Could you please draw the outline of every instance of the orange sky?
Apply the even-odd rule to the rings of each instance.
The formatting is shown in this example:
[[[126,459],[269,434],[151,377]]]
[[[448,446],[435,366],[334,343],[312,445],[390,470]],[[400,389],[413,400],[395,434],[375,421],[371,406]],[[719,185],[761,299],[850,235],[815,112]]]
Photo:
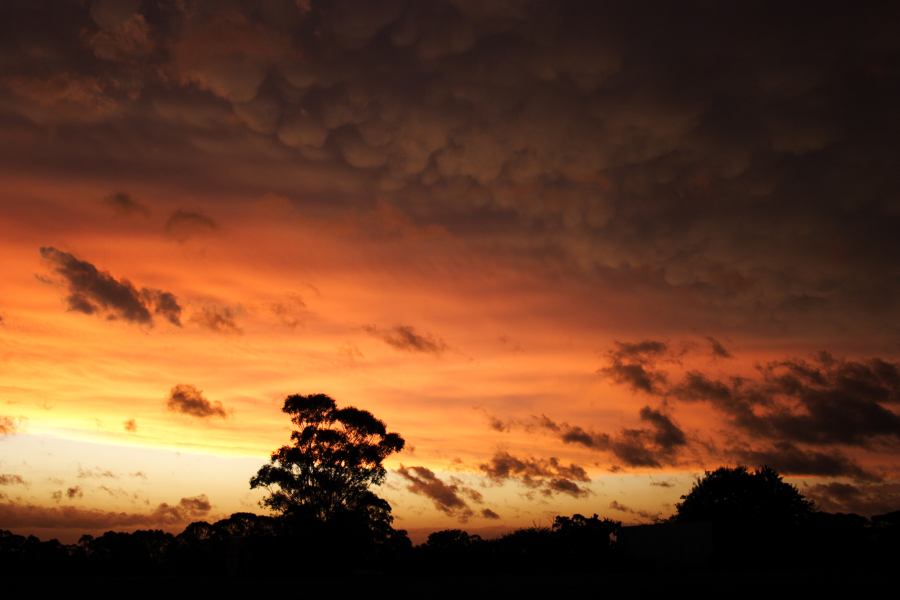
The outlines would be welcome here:
[[[69,540],[108,528],[162,527],[178,531],[190,520],[261,510],[248,478],[289,435],[289,419],[279,410],[286,395],[322,392],[375,414],[407,440],[380,493],[392,503],[397,526],[415,532],[461,526],[486,532],[551,521],[554,514],[595,513],[633,523],[668,515],[702,470],[725,464],[771,461],[826,508],[875,512],[897,500],[899,416],[896,242],[896,192],[884,171],[858,172],[857,154],[875,146],[866,124],[840,129],[839,109],[827,105],[805,122],[784,108],[834,80],[799,50],[795,62],[770,61],[788,37],[759,42],[753,97],[742,109],[764,126],[735,131],[719,123],[716,83],[685,96],[636,41],[614,29],[596,37],[563,12],[550,19],[450,2],[454,18],[348,5],[347,12],[271,1],[254,14],[204,5],[157,14],[136,3],[97,1],[55,17],[26,16],[45,27],[31,40],[10,33],[5,43],[18,65],[0,80],[0,265],[4,280],[0,312],[0,528]],[[173,409],[167,402],[177,384],[199,389],[205,414]],[[414,466],[433,471],[443,495],[421,493],[405,475]],[[170,293],[181,309],[175,324],[139,290]],[[491,470],[504,455],[540,471],[534,480]],[[64,256],[97,268],[88,286],[75,280]],[[826,492],[835,481],[855,486],[854,505]],[[689,387],[691,372],[721,384],[719,391]],[[807,172],[840,173],[827,183],[805,182]],[[112,300],[107,284],[120,292],[128,281],[137,296]],[[848,199],[846,191],[865,178],[869,186]],[[803,380],[797,390],[785,384],[784,371]],[[149,312],[145,318],[123,313],[125,305]],[[685,62],[703,60],[685,45]],[[94,306],[78,310],[73,294]]]

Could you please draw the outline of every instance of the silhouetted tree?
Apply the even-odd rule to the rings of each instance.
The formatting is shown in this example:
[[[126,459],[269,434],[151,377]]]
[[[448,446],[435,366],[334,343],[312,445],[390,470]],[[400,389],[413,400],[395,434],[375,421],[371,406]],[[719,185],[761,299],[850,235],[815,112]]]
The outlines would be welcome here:
[[[707,471],[704,477],[695,482],[690,492],[677,505],[673,520],[677,522],[711,521],[713,528],[713,540],[716,550],[715,560],[721,564],[733,566],[766,563],[773,566],[793,564],[806,552],[807,530],[815,511],[813,503],[803,497],[795,487],[785,482],[775,470],[765,466],[751,471],[741,465],[734,468],[722,467],[711,472]]]
[[[707,471],[704,476],[696,481],[688,494],[681,497],[682,502],[676,504],[675,521],[694,521],[737,522],[749,524],[776,524],[780,526],[798,525],[807,520],[814,512],[813,503],[803,497],[795,487],[785,482],[776,471],[766,466],[750,471],[744,465],[733,468],[721,467],[711,472]]]
[[[296,395],[286,397],[282,410],[291,416],[295,429],[291,434],[291,443],[273,452],[269,464],[263,465],[250,481],[250,488],[265,487],[270,494],[261,502],[289,521],[303,523],[307,526],[328,523],[341,526],[348,531],[358,531],[361,524],[377,537],[389,537],[394,532],[389,525],[392,521],[390,505],[368,488],[384,481],[386,471],[382,463],[387,456],[403,449],[404,439],[395,433],[388,433],[384,423],[367,411],[352,407],[340,408],[326,394]]]

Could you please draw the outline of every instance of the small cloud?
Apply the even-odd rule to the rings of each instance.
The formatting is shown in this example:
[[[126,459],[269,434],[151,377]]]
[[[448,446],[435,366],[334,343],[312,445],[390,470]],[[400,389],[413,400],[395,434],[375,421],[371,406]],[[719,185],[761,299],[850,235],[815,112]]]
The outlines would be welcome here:
[[[555,422],[544,415],[534,419],[537,426],[548,430],[559,436],[564,443],[579,445],[599,451],[607,451],[627,465],[633,467],[659,467],[666,463],[674,462],[681,448],[687,445],[687,437],[681,428],[667,415],[645,405],[639,414],[641,420],[650,426],[642,428],[624,428],[615,434],[590,432],[578,426]]]
[[[497,520],[501,518],[499,514],[489,508],[484,508],[481,512],[481,516],[486,519]]]
[[[168,219],[165,225],[165,230],[167,235],[174,240],[183,243],[194,237],[211,234],[218,230],[217,224],[209,217],[201,213],[182,210],[176,210]]]
[[[6,486],[11,485],[27,485],[26,481],[18,474],[0,474],[0,485]]]
[[[69,311],[80,312],[89,315],[104,313],[108,318],[120,318],[130,322],[149,326],[153,326],[153,314],[160,315],[179,327],[181,308],[174,294],[160,290],[147,288],[137,289],[128,279],[117,279],[107,272],[98,270],[94,265],[53,247],[41,247],[40,252],[42,257],[53,266],[55,272],[63,278],[70,294],[66,299]]]
[[[461,495],[472,497],[474,491],[476,501],[481,502],[481,495],[475,490],[468,488],[457,481],[446,483],[437,477],[430,469],[420,466],[407,467],[401,466],[396,472],[411,484],[406,489],[415,494],[424,496],[431,499],[437,509],[464,522],[473,516],[473,511]]]
[[[118,475],[107,469],[102,469],[99,467],[92,469],[84,469],[79,466],[77,477],[81,479],[96,478],[119,479]]]
[[[436,336],[417,332],[413,327],[405,325],[398,325],[388,329],[381,329],[375,326],[366,326],[365,330],[371,335],[375,336],[394,348],[410,352],[427,353],[439,355],[447,349],[446,343],[440,338]]]
[[[135,419],[127,419],[123,425],[125,430],[129,432],[137,432],[137,424]]]
[[[151,215],[151,211],[147,206],[135,200],[132,196],[125,192],[120,191],[112,194],[104,198],[102,202],[113,210],[117,215],[129,217],[132,216],[141,216],[148,219]]]
[[[202,391],[193,385],[185,384],[178,384],[171,389],[167,402],[168,410],[203,418],[216,416],[226,418],[226,413],[220,402],[211,402],[202,395]]]
[[[621,512],[634,515],[644,519],[655,521],[660,517],[659,513],[652,513],[648,511],[634,509],[615,500],[614,500],[609,503],[609,508]]]
[[[706,339],[710,346],[710,350],[713,356],[717,358],[733,358],[732,354],[717,340],[710,336],[706,336]]]
[[[81,486],[73,486],[66,489],[66,496],[70,499],[79,498],[83,497],[83,492]]]
[[[235,312],[232,308],[225,306],[216,306],[206,305],[199,312],[195,312],[191,317],[191,321],[207,329],[220,333],[242,334],[242,329],[236,324]]]
[[[591,481],[585,469],[573,463],[567,466],[554,457],[548,459],[530,458],[520,458],[501,450],[495,454],[488,463],[480,465],[480,469],[492,480],[498,483],[511,479],[520,481],[526,487],[538,489],[546,496],[562,493],[575,497],[583,497],[590,494],[590,490],[577,484]]]
[[[12,435],[18,432],[19,430],[18,420],[8,416],[0,416],[0,436]]]
[[[650,393],[658,393],[661,387],[666,381],[666,375],[655,368],[656,362],[665,356],[668,351],[668,346],[663,342],[652,340],[645,340],[640,342],[630,343],[617,341],[615,349],[608,352],[608,365],[598,371],[616,383],[629,386],[632,390]]]
[[[305,321],[309,315],[306,304],[300,295],[291,294],[283,300],[271,303],[269,307],[272,313],[281,324],[291,329],[295,329]]]
[[[197,496],[182,498],[177,506],[187,512],[190,516],[194,518],[202,516],[208,513],[211,509],[211,504],[205,494],[202,494]]]

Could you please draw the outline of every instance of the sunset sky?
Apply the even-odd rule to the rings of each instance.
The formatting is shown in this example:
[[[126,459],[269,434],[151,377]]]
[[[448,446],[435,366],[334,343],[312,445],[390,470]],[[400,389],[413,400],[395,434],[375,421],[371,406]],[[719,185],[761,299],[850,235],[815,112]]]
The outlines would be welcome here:
[[[424,531],[459,527],[487,535],[580,511],[636,524],[667,516],[703,470],[737,464],[774,466],[823,510],[871,515],[900,508],[900,36],[900,11],[882,6],[770,3],[332,0],[24,0],[0,3],[0,529],[72,541],[82,534],[153,527],[178,532],[191,520],[214,520],[238,511],[263,512],[249,479],[277,447],[289,441],[291,422],[280,409],[287,394],[322,393],[372,413],[406,439],[406,449],[387,460],[388,479],[377,491],[392,504],[396,525],[420,540]]]

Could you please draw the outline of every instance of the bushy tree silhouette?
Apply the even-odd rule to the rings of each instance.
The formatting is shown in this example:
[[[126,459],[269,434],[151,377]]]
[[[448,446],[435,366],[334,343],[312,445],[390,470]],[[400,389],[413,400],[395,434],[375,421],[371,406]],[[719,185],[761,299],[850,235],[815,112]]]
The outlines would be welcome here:
[[[785,526],[798,525],[806,521],[814,511],[813,503],[803,497],[795,487],[783,481],[781,477],[774,469],[764,466],[751,471],[742,465],[734,468],[721,467],[712,472],[707,471],[704,476],[696,481],[688,494],[682,497],[682,502],[676,504],[675,521],[705,521]]]
[[[381,484],[387,473],[381,462],[389,455],[403,449],[404,441],[398,434],[387,432],[385,424],[367,411],[352,407],[338,408],[334,400],[325,394],[287,396],[282,410],[290,416],[295,429],[291,434],[292,444],[283,446],[271,454],[270,463],[262,466],[250,482],[250,488],[265,487],[270,493],[261,503],[285,517],[324,522],[351,518],[390,528],[390,505],[370,491],[370,486]]]
[[[739,565],[774,566],[796,564],[799,556],[808,554],[807,531],[815,512],[813,503],[803,497],[795,487],[785,482],[775,470],[765,466],[751,471],[742,466],[732,468],[721,467],[699,479],[676,506],[675,522],[711,522],[715,551],[713,560],[721,566],[735,567]]]

